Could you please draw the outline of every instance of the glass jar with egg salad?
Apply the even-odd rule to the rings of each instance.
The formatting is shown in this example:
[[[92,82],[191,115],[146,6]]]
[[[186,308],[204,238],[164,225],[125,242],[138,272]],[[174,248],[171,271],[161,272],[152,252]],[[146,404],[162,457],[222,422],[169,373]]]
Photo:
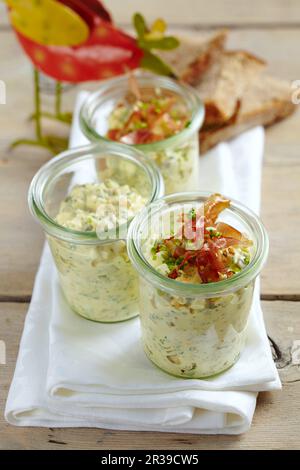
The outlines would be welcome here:
[[[116,141],[143,151],[158,165],[164,179],[166,193],[197,190],[198,162],[199,158],[198,131],[202,124],[204,116],[204,108],[195,91],[191,88],[165,77],[142,73],[131,76],[125,76],[107,81],[97,92],[91,94],[82,106],[80,114],[80,122],[82,130],[90,141]]]
[[[151,161],[137,150],[117,144],[103,144],[91,145],[69,150],[54,158],[41,168],[33,179],[29,192],[29,206],[34,217],[42,224],[58,271],[60,283],[66,299],[74,311],[85,318],[100,322],[116,322],[130,319],[138,314],[138,277],[129,260],[126,245],[127,229],[134,216],[146,205],[163,195],[163,182],[159,170]]]
[[[262,223],[254,213],[238,202],[232,201],[218,194],[210,195],[198,192],[169,195],[155,202],[136,216],[129,230],[128,239],[128,250],[130,258],[140,276],[140,316],[144,349],[149,359],[160,368],[175,376],[190,378],[203,378],[213,376],[231,367],[238,359],[247,338],[247,324],[252,302],[254,282],[266,259],[268,251],[268,238]]]

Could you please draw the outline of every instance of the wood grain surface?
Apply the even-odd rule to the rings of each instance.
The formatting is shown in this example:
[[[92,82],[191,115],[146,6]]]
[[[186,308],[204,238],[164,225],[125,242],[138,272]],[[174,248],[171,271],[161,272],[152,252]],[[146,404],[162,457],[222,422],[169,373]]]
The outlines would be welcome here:
[[[253,424],[249,432],[241,436],[202,436],[161,433],[141,433],[88,429],[15,428],[4,422],[3,411],[16,360],[19,342],[43,242],[42,230],[32,219],[28,211],[26,199],[29,183],[35,172],[49,157],[48,152],[30,148],[20,148],[12,152],[6,150],[10,141],[19,137],[33,135],[32,123],[28,119],[32,107],[31,68],[9,28],[4,6],[0,4],[0,79],[6,83],[8,104],[0,106],[0,337],[7,344],[7,365],[0,365],[0,448],[5,449],[144,449],[252,449],[295,449],[300,447],[300,367],[296,349],[300,336],[300,110],[285,121],[267,130],[262,185],[262,217],[270,236],[271,247],[269,261],[262,275],[262,290],[263,306],[268,332],[273,342],[273,352],[284,384],[282,392],[260,394]],[[300,41],[300,1],[271,0],[246,2],[231,0],[205,2],[201,0],[177,0],[140,2],[136,0],[128,4],[119,0],[110,0],[110,8],[119,23],[128,24],[133,11],[141,10],[149,20],[162,15],[177,33],[200,34],[204,30],[224,25],[232,27],[229,43],[231,48],[247,49],[267,59],[272,73],[289,81],[300,79],[299,45]],[[45,120],[44,128],[48,133],[55,132],[66,136],[69,128]],[[64,94],[64,108],[71,110],[79,86]],[[43,103],[49,108],[51,99],[44,94]],[[88,83],[85,87],[92,89],[96,85]]]

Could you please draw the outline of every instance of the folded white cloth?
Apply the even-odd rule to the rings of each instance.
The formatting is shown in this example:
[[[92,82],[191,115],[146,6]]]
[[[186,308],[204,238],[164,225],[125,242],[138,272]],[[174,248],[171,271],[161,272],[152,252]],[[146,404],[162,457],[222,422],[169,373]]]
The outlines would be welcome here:
[[[119,324],[99,324],[88,321],[74,314],[67,304],[60,289],[56,272],[49,249],[46,244],[41,260],[35,283],[31,304],[27,315],[15,372],[6,405],[5,416],[9,423],[22,426],[43,426],[60,427],[79,426],[117,429],[226,434],[240,434],[250,427],[255,408],[257,391],[280,389],[280,381],[273,362],[264,326],[257,287],[249,323],[249,335],[246,347],[237,363],[230,369],[217,377],[207,380],[181,379],[170,376],[152,365],[145,356],[140,341],[140,327],[138,318]],[[260,185],[264,135],[262,128],[256,128],[242,135],[230,143],[221,144],[200,159],[200,188],[223,193],[240,200],[258,212],[260,201]],[[70,143],[74,146],[86,142],[78,127],[78,109],[85,95],[81,93],[77,101]]]

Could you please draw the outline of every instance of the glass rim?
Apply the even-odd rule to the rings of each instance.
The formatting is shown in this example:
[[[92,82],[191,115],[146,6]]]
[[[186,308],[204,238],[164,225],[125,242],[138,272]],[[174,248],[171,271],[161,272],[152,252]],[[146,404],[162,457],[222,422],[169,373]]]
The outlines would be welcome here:
[[[175,203],[190,203],[194,201],[203,202],[212,193],[207,191],[194,191],[196,192],[177,193],[165,196],[155,201],[141,211],[134,219],[128,231],[127,244],[128,253],[132,263],[140,275],[158,288],[173,294],[187,296],[192,296],[215,297],[236,290],[251,281],[258,275],[266,261],[269,249],[269,239],[265,228],[261,220],[251,209],[234,199],[227,197],[231,201],[230,206],[227,210],[237,215],[244,221],[255,235],[257,240],[256,252],[248,265],[238,273],[230,278],[216,282],[199,284],[185,283],[167,277],[157,271],[147,260],[141,251],[139,232],[141,226],[149,220],[149,214],[155,215],[168,205]]]
[[[120,240],[120,238],[110,238],[111,235],[116,233],[116,228],[111,229],[105,232],[105,239],[100,239],[96,231],[80,231],[71,229],[63,226],[56,222],[46,211],[43,196],[43,191],[48,183],[53,179],[58,172],[66,169],[74,163],[83,161],[87,159],[93,158],[93,154],[113,155],[123,160],[132,162],[143,170],[148,177],[152,187],[151,194],[146,204],[149,204],[159,197],[163,196],[164,188],[164,183],[160,172],[156,165],[145,155],[141,152],[135,149],[126,149],[123,145],[116,143],[95,143],[72,148],[58,154],[40,168],[33,178],[30,185],[28,193],[28,205],[31,213],[41,224],[46,232],[51,235],[62,240],[76,243],[95,244],[102,244]],[[133,218],[132,216],[129,220],[117,227],[117,230],[121,232],[128,229]]]
[[[196,91],[191,87],[185,84],[180,83],[168,77],[138,71],[135,75],[140,83],[147,85],[150,83],[153,88],[160,87],[182,96],[183,99],[191,105],[192,109],[192,113],[189,124],[181,131],[169,137],[153,143],[139,144],[132,144],[119,143],[121,144],[144,151],[158,151],[167,147],[179,141],[187,139],[190,135],[199,130],[202,125],[204,120],[205,110],[204,106]],[[90,94],[86,99],[82,105],[79,112],[79,120],[81,129],[85,136],[91,141],[102,141],[107,143],[114,142],[96,131],[93,125],[91,125],[90,108],[98,99],[105,98],[110,89],[112,89],[111,94],[114,94],[114,88],[117,87],[117,90],[128,88],[128,74],[122,76],[107,80],[97,91]],[[97,108],[101,105],[98,103]]]

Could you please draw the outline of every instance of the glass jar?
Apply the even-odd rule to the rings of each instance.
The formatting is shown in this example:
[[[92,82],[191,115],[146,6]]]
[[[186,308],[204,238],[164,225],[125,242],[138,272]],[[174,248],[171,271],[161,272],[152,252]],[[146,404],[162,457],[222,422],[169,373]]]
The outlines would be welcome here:
[[[153,97],[156,89],[179,98],[185,105],[190,115],[189,122],[186,128],[180,132],[168,138],[154,143],[134,145],[130,146],[143,151],[159,166],[164,179],[166,194],[185,191],[192,191],[198,189],[198,183],[199,137],[198,132],[204,118],[204,108],[195,90],[166,77],[149,74],[137,74],[136,76],[141,96]],[[107,81],[97,92],[91,94],[83,105],[80,112],[80,123],[82,131],[90,141],[107,141],[108,123],[110,114],[129,92],[128,75]]]
[[[118,144],[107,144],[90,145],[69,150],[52,159],[40,169],[33,179],[29,191],[29,206],[33,215],[41,224],[46,234],[59,275],[61,287],[69,304],[75,312],[88,319],[100,322],[116,322],[126,320],[138,315],[138,277],[129,260],[126,245],[127,230],[131,220],[116,228],[100,233],[93,231],[77,231],[58,224],[55,218],[59,211],[61,202],[67,197],[74,186],[80,184],[104,182],[108,179],[112,179],[122,185],[128,185],[136,190],[149,203],[163,195],[163,182],[158,169],[149,159],[135,149],[125,147]]]
[[[209,194],[196,192],[170,195],[155,202],[136,216],[129,230],[127,244],[129,256],[140,277],[140,316],[144,349],[150,360],[163,370],[175,376],[190,378],[203,378],[212,376],[226,370],[236,362],[244,346],[247,334],[247,324],[253,297],[254,282],[268,255],[268,239],[267,234],[260,220],[254,213],[238,202],[233,201],[229,209],[224,210],[219,219],[229,223],[248,236],[253,242],[250,264],[232,277],[218,282],[203,284],[184,283],[167,277],[160,273],[149,263],[147,255],[153,240],[170,236],[170,223],[176,215],[201,206]]]

